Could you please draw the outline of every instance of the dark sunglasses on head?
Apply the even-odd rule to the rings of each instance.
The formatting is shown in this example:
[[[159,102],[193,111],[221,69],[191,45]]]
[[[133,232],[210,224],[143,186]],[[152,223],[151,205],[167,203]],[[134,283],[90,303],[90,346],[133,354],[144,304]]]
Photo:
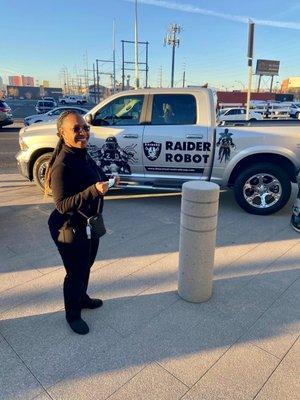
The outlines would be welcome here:
[[[78,134],[79,133],[83,131],[85,132],[89,132],[90,130],[90,126],[88,125],[75,125],[73,128],[74,133]]]

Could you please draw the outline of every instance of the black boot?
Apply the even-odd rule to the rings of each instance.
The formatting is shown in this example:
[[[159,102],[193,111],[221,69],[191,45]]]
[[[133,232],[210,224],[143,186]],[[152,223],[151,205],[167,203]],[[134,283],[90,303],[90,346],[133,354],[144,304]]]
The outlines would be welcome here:
[[[73,320],[69,320],[67,317],[67,321],[72,330],[76,333],[82,335],[89,333],[89,328],[87,324],[84,320],[79,317],[80,318]]]
[[[293,229],[299,233],[300,233],[300,216],[298,215],[293,214],[291,218],[291,225]]]
[[[94,299],[87,297],[81,302],[81,308],[94,309],[101,307],[103,305],[103,301],[100,299]]]

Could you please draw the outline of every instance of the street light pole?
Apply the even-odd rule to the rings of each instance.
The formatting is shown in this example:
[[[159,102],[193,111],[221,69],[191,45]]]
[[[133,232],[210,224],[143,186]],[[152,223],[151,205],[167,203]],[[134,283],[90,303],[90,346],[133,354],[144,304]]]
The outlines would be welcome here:
[[[247,54],[248,60],[248,84],[247,99],[246,116],[246,120],[249,120],[250,106],[251,91],[252,81],[252,69],[253,53],[254,33],[254,28],[255,24],[249,20],[248,31],[248,50]]]
[[[115,94],[116,84],[116,65],[115,48],[115,20],[113,20],[113,94]]]
[[[135,87],[137,90],[140,86],[139,77],[139,63],[138,44],[138,24],[137,5],[137,0],[135,0]]]

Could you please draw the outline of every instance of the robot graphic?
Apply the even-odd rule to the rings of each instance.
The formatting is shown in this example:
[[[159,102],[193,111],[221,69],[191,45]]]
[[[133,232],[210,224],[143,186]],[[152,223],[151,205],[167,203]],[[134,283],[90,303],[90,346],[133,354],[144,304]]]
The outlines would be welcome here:
[[[224,132],[219,133],[220,137],[216,144],[219,148],[218,158],[220,162],[222,162],[224,158],[225,163],[230,160],[231,153],[231,149],[235,149],[236,147],[233,142],[231,137],[233,134],[229,132],[230,131],[226,128]]]
[[[98,163],[106,174],[112,173],[112,172],[120,174],[131,174],[131,170],[129,162],[133,163],[136,162],[135,155],[136,153],[134,145],[126,147],[126,149],[122,149],[119,145],[115,137],[111,136],[112,137],[108,137],[103,145],[97,152],[96,158]]]

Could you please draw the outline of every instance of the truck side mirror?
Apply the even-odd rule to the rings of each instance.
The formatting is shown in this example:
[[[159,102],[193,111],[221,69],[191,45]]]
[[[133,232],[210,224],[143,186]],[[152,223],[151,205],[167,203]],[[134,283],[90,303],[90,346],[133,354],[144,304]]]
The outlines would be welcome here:
[[[92,114],[87,114],[85,117],[86,122],[91,125],[92,125],[93,119]]]

